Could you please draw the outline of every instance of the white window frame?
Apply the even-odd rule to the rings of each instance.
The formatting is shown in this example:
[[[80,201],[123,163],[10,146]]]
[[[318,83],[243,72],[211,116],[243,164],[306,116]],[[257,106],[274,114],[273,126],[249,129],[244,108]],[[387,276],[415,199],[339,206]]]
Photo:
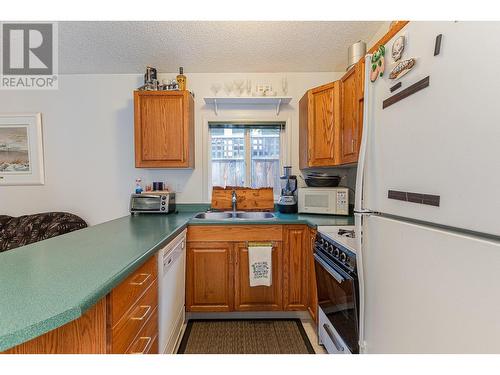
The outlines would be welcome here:
[[[211,162],[212,156],[210,131],[209,127],[210,123],[250,123],[259,125],[267,123],[271,124],[284,123],[283,136],[280,137],[281,142],[280,149],[280,170],[285,165],[291,165],[291,118],[273,117],[241,118],[217,116],[218,117],[209,117],[203,118],[203,132],[202,136],[203,142],[203,155],[206,155],[203,159],[203,196],[207,202],[211,202],[212,184],[212,169]],[[274,191],[275,202],[281,192]],[[250,137],[245,137],[246,142],[250,142]],[[250,161],[246,159],[246,164],[250,166]],[[246,157],[250,158],[250,153],[246,153]],[[247,167],[246,174],[251,173]],[[249,145],[246,144],[248,150]]]

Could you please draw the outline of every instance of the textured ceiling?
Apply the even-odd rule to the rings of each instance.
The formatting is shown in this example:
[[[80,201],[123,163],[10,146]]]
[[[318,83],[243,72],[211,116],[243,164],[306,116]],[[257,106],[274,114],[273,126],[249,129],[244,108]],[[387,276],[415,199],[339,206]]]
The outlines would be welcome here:
[[[174,72],[182,65],[187,72],[301,72],[344,71],[347,64],[347,47],[358,40],[370,40],[384,22],[336,22],[275,22],[191,21],[189,22],[59,22],[59,72],[63,74],[106,73],[142,73],[146,65],[153,65],[163,72]]]

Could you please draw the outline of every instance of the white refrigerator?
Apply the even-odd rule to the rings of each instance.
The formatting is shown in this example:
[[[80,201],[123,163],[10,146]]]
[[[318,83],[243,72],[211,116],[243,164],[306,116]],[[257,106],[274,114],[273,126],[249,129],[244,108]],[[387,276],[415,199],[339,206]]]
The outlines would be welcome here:
[[[500,63],[500,22],[411,22],[386,44],[385,73],[374,82],[369,82],[370,56],[366,59],[363,135],[357,172],[355,212],[356,231],[359,240],[358,267],[360,274],[360,350],[364,353],[500,353],[500,76],[498,70]],[[416,58],[415,67],[398,80],[391,80],[388,75],[395,64],[391,55],[392,43],[403,34],[406,41],[401,60]],[[427,77],[430,85],[384,108],[384,101]],[[441,33],[439,53],[435,55],[436,38]],[[393,92],[389,89],[399,82],[402,86]]]

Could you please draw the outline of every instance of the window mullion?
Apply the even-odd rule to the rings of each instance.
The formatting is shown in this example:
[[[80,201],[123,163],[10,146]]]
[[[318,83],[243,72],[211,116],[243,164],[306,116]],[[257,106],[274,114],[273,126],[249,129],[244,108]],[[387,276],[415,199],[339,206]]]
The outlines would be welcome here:
[[[251,168],[251,148],[250,129],[248,128],[246,129],[245,130],[245,162],[246,180],[245,182],[246,186],[251,187],[252,185],[251,177],[252,173]]]

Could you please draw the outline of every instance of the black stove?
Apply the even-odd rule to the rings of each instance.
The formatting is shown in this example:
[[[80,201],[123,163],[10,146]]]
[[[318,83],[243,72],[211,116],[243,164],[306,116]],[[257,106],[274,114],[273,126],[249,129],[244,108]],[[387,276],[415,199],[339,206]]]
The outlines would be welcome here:
[[[318,233],[316,238],[314,251],[332,266],[334,265],[339,267],[349,274],[354,275],[356,274],[356,254],[343,245],[320,233]],[[339,232],[339,235],[346,235]],[[348,233],[352,231],[344,231]],[[354,230],[352,234],[354,237]]]
[[[359,353],[359,334],[358,330],[359,314],[359,287],[356,263],[356,254],[345,245],[341,244],[341,239],[335,240],[336,236],[355,235],[349,231],[340,234],[335,229],[335,235],[318,232],[315,242],[314,251],[317,290],[318,296],[318,330],[319,340],[330,354],[354,354]]]

